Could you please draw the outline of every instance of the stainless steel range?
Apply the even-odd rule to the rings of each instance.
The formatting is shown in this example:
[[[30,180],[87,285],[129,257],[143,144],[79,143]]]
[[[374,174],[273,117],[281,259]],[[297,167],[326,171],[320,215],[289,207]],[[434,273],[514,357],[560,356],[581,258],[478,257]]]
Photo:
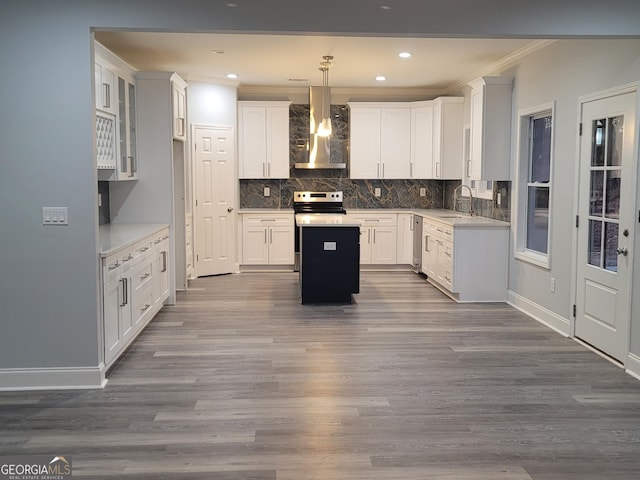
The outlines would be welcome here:
[[[296,191],[293,198],[293,206],[295,214],[321,215],[341,215],[346,214],[343,204],[343,191],[324,192]],[[298,271],[300,263],[300,233],[299,228],[296,224],[295,241],[295,270]]]

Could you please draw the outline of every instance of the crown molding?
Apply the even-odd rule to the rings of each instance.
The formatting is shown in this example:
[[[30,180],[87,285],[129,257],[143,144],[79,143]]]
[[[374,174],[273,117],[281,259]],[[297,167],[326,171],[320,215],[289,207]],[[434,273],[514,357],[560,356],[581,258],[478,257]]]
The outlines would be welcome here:
[[[535,40],[534,41],[502,58],[497,61],[490,64],[465,79],[460,80],[448,86],[445,90],[447,95],[457,93],[471,82],[480,77],[495,74],[505,70],[517,64],[524,58],[533,53],[549,46],[558,40],[553,39]]]

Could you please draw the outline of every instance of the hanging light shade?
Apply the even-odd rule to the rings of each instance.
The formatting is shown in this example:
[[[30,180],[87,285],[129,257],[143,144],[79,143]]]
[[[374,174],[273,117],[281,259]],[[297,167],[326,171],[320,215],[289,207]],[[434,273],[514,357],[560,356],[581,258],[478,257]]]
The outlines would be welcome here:
[[[329,80],[328,76],[329,68],[333,59],[333,56],[323,56],[323,61],[319,69],[323,73],[322,92],[322,108],[321,121],[318,126],[316,135],[326,137],[331,136],[332,132],[330,113],[330,99]]]

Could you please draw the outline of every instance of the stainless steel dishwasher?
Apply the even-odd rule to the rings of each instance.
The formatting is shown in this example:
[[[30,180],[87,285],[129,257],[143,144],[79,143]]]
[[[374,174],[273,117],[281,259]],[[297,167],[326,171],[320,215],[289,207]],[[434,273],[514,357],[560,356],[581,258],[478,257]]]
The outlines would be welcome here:
[[[414,272],[420,274],[422,273],[422,242],[423,238],[422,234],[423,228],[423,218],[418,215],[413,215],[412,221],[413,239],[413,262]]]

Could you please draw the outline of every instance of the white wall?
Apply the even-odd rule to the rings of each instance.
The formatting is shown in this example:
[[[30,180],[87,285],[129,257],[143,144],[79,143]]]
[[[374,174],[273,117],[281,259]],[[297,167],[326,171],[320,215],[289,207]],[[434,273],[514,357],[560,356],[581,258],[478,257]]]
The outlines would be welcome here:
[[[227,125],[232,125],[235,129],[237,114],[237,110],[236,103],[237,99],[236,88],[232,86],[205,82],[201,81],[188,81],[188,112],[190,124]]]
[[[551,266],[549,270],[512,258],[510,265],[509,289],[517,294],[565,319],[568,326],[573,302],[571,295],[574,249],[573,239],[576,209],[574,201],[577,184],[575,176],[577,158],[576,145],[578,118],[578,98],[583,95],[634,82],[640,81],[640,40],[565,40],[556,43],[527,57],[518,65],[507,73],[514,75],[514,94],[513,155],[516,159],[515,131],[518,110],[529,108],[555,101],[554,138],[552,237],[550,242]],[[640,317],[633,320],[634,340],[632,344],[633,351],[640,352]],[[556,293],[550,292],[550,277],[556,277]],[[515,212],[511,213],[515,229]],[[515,201],[516,188],[512,189]],[[626,201],[635,201],[630,197]]]
[[[568,0],[563,2],[542,0],[531,10],[529,1],[502,2],[499,16],[477,0],[458,2],[397,2],[397,7],[383,13],[369,0],[326,0],[322,2],[295,0],[243,0],[238,9],[208,0],[139,0],[135,2],[6,0],[0,3],[0,100],[2,121],[0,131],[0,221],[2,225],[0,256],[0,327],[0,380],[7,369],[64,367],[93,369],[99,367],[99,316],[97,250],[97,177],[94,157],[92,83],[93,70],[91,28],[107,28],[198,31],[327,32],[347,33],[368,32],[405,35],[413,32],[424,35],[459,36],[640,35],[640,3],[635,0]],[[523,84],[530,88],[518,91],[518,103],[534,102],[550,93],[536,84],[535,79],[546,84],[552,74],[560,83],[550,91],[568,96],[569,86],[563,75],[572,75],[569,66],[589,70],[577,64],[579,58],[599,71],[584,79],[578,94],[624,81],[637,74],[637,63],[627,57],[630,67],[622,68],[625,54],[598,55],[602,63],[594,63],[592,53],[572,43],[562,50],[550,50],[557,72],[550,71],[543,58],[537,57],[539,75],[531,63],[523,64]],[[538,272],[512,264],[513,288],[560,312],[567,312],[559,291],[552,299],[538,288],[524,285],[526,276],[537,282]],[[42,227],[41,206],[68,206],[70,226],[66,227]],[[559,289],[565,289],[566,269],[558,267]],[[568,121],[570,105],[558,112],[563,123]],[[567,244],[554,242],[554,253],[567,251]],[[561,177],[573,184],[562,166]]]

